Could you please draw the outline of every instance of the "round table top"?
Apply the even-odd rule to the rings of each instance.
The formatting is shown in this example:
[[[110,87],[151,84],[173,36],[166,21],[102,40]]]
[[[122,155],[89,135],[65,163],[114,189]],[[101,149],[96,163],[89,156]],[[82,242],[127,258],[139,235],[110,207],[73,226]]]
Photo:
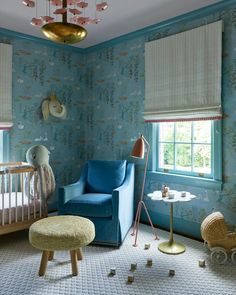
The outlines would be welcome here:
[[[179,202],[183,202],[190,201],[195,198],[197,197],[188,192],[184,192],[186,195],[187,196],[183,197],[181,195],[183,192],[183,191],[170,190],[169,192],[174,194],[174,198],[164,197],[163,199],[162,195],[162,191],[154,191],[153,193],[149,193],[148,196],[149,197],[154,201],[162,201],[170,203]]]

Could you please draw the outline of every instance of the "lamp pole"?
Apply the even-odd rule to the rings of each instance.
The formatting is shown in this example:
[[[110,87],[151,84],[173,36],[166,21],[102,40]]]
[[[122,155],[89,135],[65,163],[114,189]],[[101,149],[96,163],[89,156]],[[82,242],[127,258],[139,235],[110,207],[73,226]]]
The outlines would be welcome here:
[[[141,194],[137,209],[136,213],[135,222],[133,227],[133,231],[131,235],[135,236],[135,240],[133,246],[136,247],[137,245],[137,239],[139,226],[141,213],[142,207],[144,208],[146,213],[154,235],[156,240],[160,239],[159,238],[156,233],[155,229],[152,222],[146,206],[143,200],[144,194],[144,190],[146,179],[147,168],[148,162],[149,153],[150,149],[150,145],[143,135],[141,133],[141,138],[147,146],[147,149],[145,162],[143,180]]]

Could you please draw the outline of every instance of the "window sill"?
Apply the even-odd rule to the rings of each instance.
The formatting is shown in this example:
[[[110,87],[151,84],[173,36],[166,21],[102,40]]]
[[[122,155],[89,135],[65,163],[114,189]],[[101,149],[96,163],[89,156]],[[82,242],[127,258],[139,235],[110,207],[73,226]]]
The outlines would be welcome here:
[[[179,175],[167,173],[152,171],[147,171],[147,175],[149,179],[153,179],[165,183],[174,183],[183,185],[188,186],[200,187],[202,188],[220,191],[222,190],[222,181],[204,178],[189,176],[183,175]]]

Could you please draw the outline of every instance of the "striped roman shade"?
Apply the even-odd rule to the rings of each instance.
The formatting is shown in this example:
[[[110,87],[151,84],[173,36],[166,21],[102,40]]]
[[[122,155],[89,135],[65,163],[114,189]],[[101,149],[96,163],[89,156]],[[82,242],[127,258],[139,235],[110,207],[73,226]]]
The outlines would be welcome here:
[[[152,122],[192,120],[211,119],[220,119],[222,115],[221,104],[221,77],[222,55],[222,21],[218,21],[201,27],[161,39],[146,43],[145,46],[145,104],[144,115],[145,121]]]
[[[0,43],[0,130],[3,129],[8,129],[13,125],[12,114],[12,45]]]

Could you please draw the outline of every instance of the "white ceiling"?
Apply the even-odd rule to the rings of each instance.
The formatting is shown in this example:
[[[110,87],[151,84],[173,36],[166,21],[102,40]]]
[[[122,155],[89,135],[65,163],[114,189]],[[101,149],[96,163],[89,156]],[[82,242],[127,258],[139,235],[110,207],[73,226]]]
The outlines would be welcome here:
[[[88,34],[87,38],[76,46],[81,48],[85,48],[143,28],[177,16],[221,1],[222,0],[107,0],[109,7],[105,12],[101,13],[102,21],[96,25],[87,25]],[[19,32],[43,38],[42,34],[39,27],[33,27],[30,23],[31,18],[34,17],[34,10],[22,5],[22,0],[2,0],[0,8],[0,27]],[[37,0],[40,2],[45,6],[45,0]],[[94,0],[88,0],[86,1],[94,3]]]

